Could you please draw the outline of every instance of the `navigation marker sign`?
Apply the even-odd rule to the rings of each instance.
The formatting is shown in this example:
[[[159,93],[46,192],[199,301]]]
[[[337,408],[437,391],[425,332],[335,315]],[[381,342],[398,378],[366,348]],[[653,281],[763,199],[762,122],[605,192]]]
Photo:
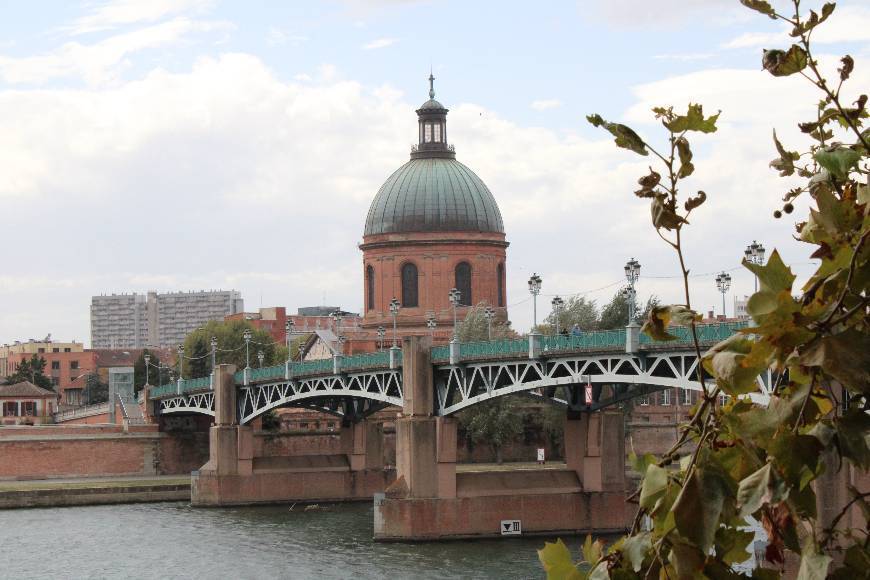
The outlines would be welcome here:
[[[522,531],[521,526],[521,520],[502,520],[500,529],[503,536],[508,535],[521,535]]]

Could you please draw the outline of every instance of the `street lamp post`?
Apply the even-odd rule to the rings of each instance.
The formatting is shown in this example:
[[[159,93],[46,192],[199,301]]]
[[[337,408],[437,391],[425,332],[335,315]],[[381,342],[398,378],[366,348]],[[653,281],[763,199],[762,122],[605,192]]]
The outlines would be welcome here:
[[[532,331],[536,330],[537,326],[537,319],[536,300],[541,290],[542,280],[535,272],[528,281],[529,291],[533,298],[533,324]]]
[[[211,360],[212,372],[215,372],[216,368],[216,352],[218,344],[217,336],[212,336],[210,340],[211,352]]]
[[[305,349],[305,343],[303,342],[298,345],[298,358],[297,360],[301,362],[303,359],[303,357]]]
[[[484,310],[484,316],[487,321],[487,332],[488,340],[491,341],[492,339],[492,321],[496,314],[495,310],[491,306],[487,305]]]
[[[437,323],[435,316],[430,314],[427,319],[426,323],[427,327],[430,331],[431,336],[434,342],[434,336],[435,330]]]
[[[145,369],[146,379],[145,384],[149,386],[149,369],[151,357],[148,353],[144,354]]]
[[[382,351],[384,348],[386,329],[383,325],[377,327],[377,334],[379,342],[379,347]]]
[[[461,299],[461,292],[457,288],[453,288],[449,291],[448,298],[450,303],[453,309],[453,317],[454,321],[453,328],[453,339],[454,341],[458,340],[458,332],[457,309]]]
[[[552,299],[551,303],[553,310],[555,321],[555,334],[558,335],[560,334],[560,319],[562,308],[564,305],[564,301],[561,297],[557,295]]]
[[[726,312],[725,295],[730,287],[731,283],[731,275],[724,271],[717,275],[715,280],[718,291],[722,294],[723,317],[727,317]]]
[[[389,304],[390,313],[393,319],[393,348],[397,348],[397,319],[400,307],[400,303],[397,298],[393,298]]]
[[[251,331],[248,329],[246,329],[243,334],[243,338],[245,342],[246,352],[246,369],[250,368],[249,361],[249,348],[252,335]]]
[[[763,265],[766,250],[763,245],[753,240],[752,244],[748,245],[744,252],[745,259],[747,262],[759,265]],[[755,292],[758,292],[758,279],[755,275]]]
[[[177,348],[178,360],[178,375],[180,381],[183,377],[183,359],[185,348],[183,344],[179,344]]]
[[[265,356],[263,351],[259,350],[257,354],[257,356],[259,363],[259,368],[262,368]]]
[[[636,314],[635,309],[636,295],[635,284],[638,279],[641,266],[637,260],[631,258],[624,267],[625,275],[629,285],[625,291],[625,293],[628,303],[628,324],[631,325],[635,323]]]
[[[285,324],[285,337],[286,345],[288,353],[288,362],[292,358],[290,350],[291,343],[292,337],[291,337],[295,324],[292,319],[288,318]]]

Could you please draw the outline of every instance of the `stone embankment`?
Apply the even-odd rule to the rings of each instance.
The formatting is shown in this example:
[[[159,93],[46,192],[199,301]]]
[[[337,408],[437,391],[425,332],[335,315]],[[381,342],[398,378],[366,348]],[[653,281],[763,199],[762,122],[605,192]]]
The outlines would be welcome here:
[[[152,476],[133,478],[86,478],[66,480],[48,480],[0,482],[0,509],[35,507],[49,507],[172,501],[190,501],[190,476]]]

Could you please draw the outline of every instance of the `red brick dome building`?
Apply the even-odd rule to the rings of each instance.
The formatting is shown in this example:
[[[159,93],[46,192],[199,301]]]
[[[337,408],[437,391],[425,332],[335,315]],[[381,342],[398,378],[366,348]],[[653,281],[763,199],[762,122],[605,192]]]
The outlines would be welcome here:
[[[506,239],[501,215],[493,194],[475,173],[457,160],[453,146],[447,143],[447,109],[434,98],[433,78],[430,74],[430,98],[418,110],[418,144],[412,148],[410,160],[394,172],[380,188],[369,209],[363,239],[364,299],[363,328],[370,331],[382,326],[386,327],[388,342],[392,335],[392,319],[389,306],[394,297],[401,305],[397,319],[399,335],[430,334],[426,319],[434,317],[436,342],[446,342],[452,335],[453,313],[448,294],[455,287],[460,293],[459,321],[463,319],[468,307],[483,302],[495,307],[497,319],[506,320]]]

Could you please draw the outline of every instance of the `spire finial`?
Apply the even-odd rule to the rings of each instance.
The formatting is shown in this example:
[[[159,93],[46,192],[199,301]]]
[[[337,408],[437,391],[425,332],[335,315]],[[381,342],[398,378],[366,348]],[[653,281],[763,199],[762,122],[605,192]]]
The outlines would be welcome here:
[[[429,95],[430,99],[434,99],[435,95],[434,86],[434,79],[435,79],[430,66],[430,70],[429,83],[430,84]]]

